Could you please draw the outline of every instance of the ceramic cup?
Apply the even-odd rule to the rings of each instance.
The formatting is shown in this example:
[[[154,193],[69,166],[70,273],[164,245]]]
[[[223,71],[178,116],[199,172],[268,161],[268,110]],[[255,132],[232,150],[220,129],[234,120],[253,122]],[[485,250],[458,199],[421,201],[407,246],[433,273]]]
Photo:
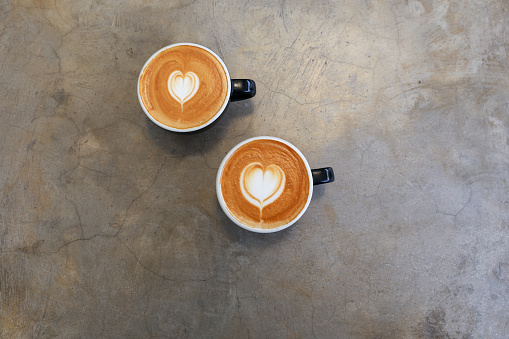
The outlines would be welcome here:
[[[311,169],[304,155],[292,144],[282,139],[268,136],[260,136],[245,140],[234,147],[227,153],[219,167],[216,179],[216,190],[219,203],[225,214],[237,225],[249,231],[260,233],[273,233],[287,228],[299,220],[309,206],[313,192],[313,186],[334,181],[334,174],[332,168]]]
[[[138,99],[143,110],[149,119],[157,125],[167,130],[178,132],[192,132],[203,128],[211,124],[223,113],[229,102],[252,98],[256,93],[255,81],[248,79],[231,79],[226,65],[216,53],[206,47],[193,43],[178,43],[164,47],[153,54],[147,61],[139,74],[137,88]]]

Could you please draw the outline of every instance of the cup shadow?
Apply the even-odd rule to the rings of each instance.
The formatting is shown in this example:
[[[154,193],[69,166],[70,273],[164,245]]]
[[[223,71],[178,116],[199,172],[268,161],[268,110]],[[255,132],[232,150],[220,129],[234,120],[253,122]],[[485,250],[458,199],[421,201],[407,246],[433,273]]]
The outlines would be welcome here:
[[[332,183],[329,184],[317,185],[313,187],[313,193],[310,204],[313,204],[313,201],[316,201],[321,200],[324,193],[324,190],[328,188],[323,186],[330,186]]]
[[[228,128],[232,123],[232,119],[239,119],[251,115],[254,110],[254,105],[250,100],[236,102],[230,103],[219,117],[214,122],[202,129],[191,132],[175,132],[166,130],[158,126],[147,118],[146,119],[147,128],[149,137],[153,140],[155,145],[160,148],[162,152],[168,152],[173,156],[182,156],[196,152],[200,152],[205,153],[214,147],[225,138],[228,133]]]

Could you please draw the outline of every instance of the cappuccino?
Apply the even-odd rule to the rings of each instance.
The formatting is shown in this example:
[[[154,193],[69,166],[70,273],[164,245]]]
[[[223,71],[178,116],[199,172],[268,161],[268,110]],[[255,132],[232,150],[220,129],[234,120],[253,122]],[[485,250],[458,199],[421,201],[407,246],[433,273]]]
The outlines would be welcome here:
[[[212,122],[222,113],[228,102],[231,89],[230,77],[224,64],[213,52],[201,46],[193,44],[176,44],[163,49],[152,56],[144,66],[139,78],[138,91],[140,102],[152,120],[169,129],[180,131],[192,130],[200,128]]]
[[[221,166],[218,175],[218,197],[221,204],[236,222],[248,228],[267,230],[289,225],[296,221],[305,210],[311,198],[312,190],[312,182],[310,169],[300,152],[290,144],[280,139],[269,137],[253,138],[238,146],[226,157]]]

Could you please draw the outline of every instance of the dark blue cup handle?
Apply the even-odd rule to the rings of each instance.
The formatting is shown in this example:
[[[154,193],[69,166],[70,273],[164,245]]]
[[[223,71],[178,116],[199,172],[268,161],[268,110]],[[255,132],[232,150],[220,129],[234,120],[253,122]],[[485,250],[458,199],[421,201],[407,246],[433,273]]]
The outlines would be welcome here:
[[[313,169],[311,170],[312,174],[313,181],[313,185],[318,185],[333,182],[334,180],[334,173],[332,168],[330,167],[325,167],[327,168]]]

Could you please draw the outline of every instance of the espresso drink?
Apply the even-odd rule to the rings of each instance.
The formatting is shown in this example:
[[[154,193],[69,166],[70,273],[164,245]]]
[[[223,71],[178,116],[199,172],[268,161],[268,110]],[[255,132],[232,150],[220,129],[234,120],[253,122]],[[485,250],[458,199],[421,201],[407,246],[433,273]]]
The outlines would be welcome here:
[[[172,128],[185,130],[203,125],[220,113],[226,104],[230,87],[227,72],[218,58],[206,49],[191,45],[177,45],[159,52],[156,56],[152,58],[144,68],[139,80],[139,94],[144,107],[153,118],[160,123]]]
[[[310,179],[308,170],[305,163],[301,157],[294,149],[282,142],[268,139],[256,139],[241,146],[232,153],[225,162],[220,177],[221,194],[227,209],[236,220],[248,227],[268,229],[288,224],[297,217],[306,206],[309,197],[310,187]]]

